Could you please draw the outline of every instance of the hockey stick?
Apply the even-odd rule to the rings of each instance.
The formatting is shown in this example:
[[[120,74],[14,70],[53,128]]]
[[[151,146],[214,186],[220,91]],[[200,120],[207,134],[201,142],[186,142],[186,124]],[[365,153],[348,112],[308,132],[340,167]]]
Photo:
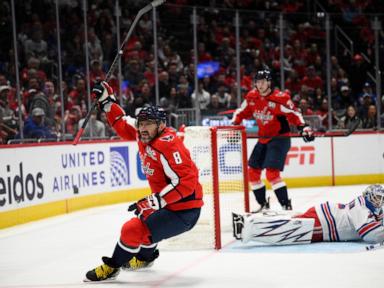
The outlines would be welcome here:
[[[121,57],[123,53],[123,49],[125,45],[129,39],[137,23],[143,15],[159,5],[163,4],[167,0],[155,0],[145,6],[144,8],[140,9],[131,25],[129,30],[125,38],[122,43],[120,48],[112,63],[110,68],[107,73],[105,81],[109,81],[118,64],[118,62]],[[86,116],[84,121],[81,127],[78,131],[72,144],[76,145],[79,141],[89,120],[93,110],[96,109],[98,102],[94,101]]]
[[[341,132],[334,132],[318,133],[314,133],[315,138],[321,138],[340,137],[347,137],[353,133],[358,127],[360,122],[356,122],[358,123],[353,126],[349,129],[349,130]],[[272,139],[279,138],[301,138],[303,137],[299,134],[295,133],[290,133],[286,135],[268,136],[262,136],[260,135],[252,136],[252,138],[257,138],[262,139],[267,138],[265,139],[274,138]]]

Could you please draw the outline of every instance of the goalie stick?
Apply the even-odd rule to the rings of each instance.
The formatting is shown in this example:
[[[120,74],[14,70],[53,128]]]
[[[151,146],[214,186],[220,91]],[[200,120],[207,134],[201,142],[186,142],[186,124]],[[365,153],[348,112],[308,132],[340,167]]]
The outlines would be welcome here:
[[[118,64],[118,61],[121,57],[123,53],[123,49],[125,45],[129,39],[137,23],[143,15],[159,5],[163,4],[167,0],[155,0],[145,6],[144,8],[140,9],[131,25],[129,30],[123,42],[122,43],[120,48],[112,63],[110,68],[107,73],[105,81],[109,81]],[[97,101],[94,101],[86,116],[84,121],[81,127],[78,131],[73,142],[73,145],[76,145],[79,141],[89,120],[93,110],[97,108]]]

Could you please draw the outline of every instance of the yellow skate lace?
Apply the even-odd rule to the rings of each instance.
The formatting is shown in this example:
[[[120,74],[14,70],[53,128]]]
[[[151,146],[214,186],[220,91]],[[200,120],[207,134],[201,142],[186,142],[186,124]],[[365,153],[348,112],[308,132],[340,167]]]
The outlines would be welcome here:
[[[115,270],[115,269],[105,264],[102,265],[95,268],[95,271],[97,278],[103,280],[108,278]]]
[[[129,269],[134,270],[136,270],[142,268],[148,267],[151,262],[143,261],[140,260],[135,257],[133,257],[129,262]]]

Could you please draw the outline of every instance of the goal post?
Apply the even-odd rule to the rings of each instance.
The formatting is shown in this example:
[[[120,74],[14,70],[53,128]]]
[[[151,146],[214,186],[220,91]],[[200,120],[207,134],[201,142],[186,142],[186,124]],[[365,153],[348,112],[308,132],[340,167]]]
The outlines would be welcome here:
[[[249,212],[249,205],[247,155],[246,132],[244,126],[221,126],[215,127],[194,126],[185,128],[184,143],[189,150],[192,158],[199,170],[199,179],[203,187],[205,204],[203,207],[199,222],[204,223],[209,226],[208,230],[212,230],[213,244],[209,245],[217,249],[221,249],[223,245],[223,236],[225,243],[232,239],[231,212],[236,211]],[[207,237],[210,232],[208,231],[201,237]]]

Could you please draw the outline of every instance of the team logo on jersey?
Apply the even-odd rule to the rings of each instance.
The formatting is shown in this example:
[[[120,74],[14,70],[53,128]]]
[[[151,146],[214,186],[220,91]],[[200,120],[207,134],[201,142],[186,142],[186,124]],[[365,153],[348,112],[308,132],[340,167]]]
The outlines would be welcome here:
[[[168,135],[160,138],[161,141],[170,142],[174,139],[174,136],[172,135]]]
[[[253,117],[257,120],[259,120],[263,122],[264,124],[272,120],[273,119],[273,115],[269,112],[271,111],[265,111],[267,110],[266,106],[265,109],[261,111],[262,110],[255,110],[254,114],[253,112]]]
[[[268,107],[272,109],[274,109],[276,107],[276,103],[272,102],[269,101],[268,103]]]
[[[114,187],[126,185],[130,184],[129,171],[129,164],[128,166],[129,160],[128,147],[110,147],[110,174],[111,186]]]
[[[149,146],[147,146],[146,149],[146,155],[150,157],[152,159],[156,161],[157,161],[156,154],[156,152]]]
[[[152,169],[150,168],[150,164],[148,161],[146,165],[142,165],[143,172],[147,175],[152,176],[154,173],[154,169]]]

